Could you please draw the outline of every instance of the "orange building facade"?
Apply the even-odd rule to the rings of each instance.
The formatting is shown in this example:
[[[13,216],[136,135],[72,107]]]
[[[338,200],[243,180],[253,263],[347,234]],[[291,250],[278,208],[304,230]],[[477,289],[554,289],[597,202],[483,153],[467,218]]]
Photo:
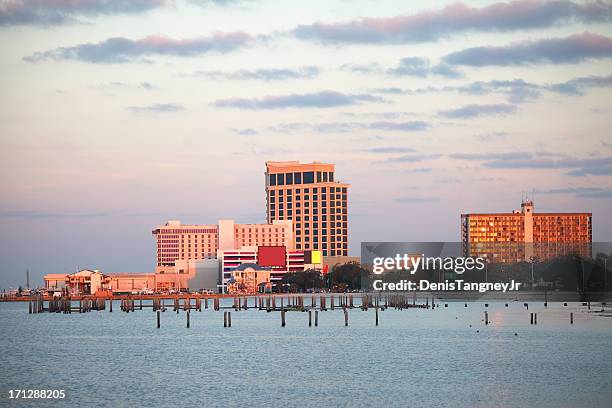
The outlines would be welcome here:
[[[266,162],[265,183],[267,220],[270,224],[276,221],[292,220],[295,238],[295,250],[320,250],[324,256],[348,256],[348,194],[349,184],[335,181],[335,164],[315,163],[302,164],[297,161],[275,162],[270,161]]]
[[[49,291],[58,291],[65,290],[70,294],[77,294],[94,295],[102,291],[110,291],[114,293],[145,293],[163,290],[183,290],[189,288],[189,281],[194,278],[195,273],[194,268],[185,269],[180,272],[169,274],[141,273],[121,273],[105,274],[97,270],[83,270],[70,274],[48,274],[44,276],[45,288]]]
[[[542,260],[557,256],[576,253],[586,256],[591,256],[592,230],[592,213],[535,213],[533,201],[524,201],[521,205],[521,210],[509,213],[461,214],[461,229],[463,252],[472,256],[485,256],[494,261],[505,262],[530,261],[535,259]]]

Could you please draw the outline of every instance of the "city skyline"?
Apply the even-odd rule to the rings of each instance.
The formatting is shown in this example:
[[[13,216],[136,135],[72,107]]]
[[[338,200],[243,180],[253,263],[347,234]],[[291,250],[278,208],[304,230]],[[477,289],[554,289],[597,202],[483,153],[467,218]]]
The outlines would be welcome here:
[[[48,8],[42,2],[14,1],[0,4],[0,41],[3,51],[0,80],[4,90],[0,126],[1,249],[0,287],[23,285],[27,268],[32,282],[41,282],[44,273],[63,273],[86,267],[110,271],[154,271],[152,227],[172,218],[196,225],[230,217],[241,223],[266,223],[265,161],[334,162],[340,182],[350,183],[348,255],[357,255],[360,241],[461,241],[461,213],[507,211],[508,203],[516,203],[522,191],[534,190],[538,212],[592,212],[594,241],[612,241],[612,140],[609,100],[612,95],[612,3],[572,1],[383,2],[361,1],[274,2],[270,1],[141,1],[130,3],[94,0],[58,3]]]

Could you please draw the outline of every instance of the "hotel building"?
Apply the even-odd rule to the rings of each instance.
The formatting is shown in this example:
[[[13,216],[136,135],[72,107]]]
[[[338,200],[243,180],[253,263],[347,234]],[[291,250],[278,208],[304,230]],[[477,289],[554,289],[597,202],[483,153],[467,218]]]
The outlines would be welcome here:
[[[591,256],[592,230],[592,213],[535,213],[533,201],[524,201],[521,205],[521,210],[508,213],[501,213],[461,214],[461,224],[462,244],[464,253],[473,256],[485,256],[496,262],[506,262],[529,261],[533,259],[541,260],[557,256],[577,253],[587,256]]]
[[[320,250],[323,256],[348,256],[348,189],[351,185],[335,181],[335,164],[327,164],[318,162],[302,164],[297,161],[273,162],[266,162],[265,183],[267,219],[268,223],[273,223],[277,221],[292,220],[295,237],[295,251]]]
[[[183,225],[179,220],[170,220],[165,225],[156,227],[152,232],[156,239],[157,249],[157,255],[156,272],[160,272],[167,268],[176,266],[177,261],[192,260],[215,259],[219,250],[231,250],[246,246],[285,246],[290,251],[295,249],[294,245],[292,220],[275,220],[269,224],[237,224],[232,220],[219,220],[218,224],[206,225]]]

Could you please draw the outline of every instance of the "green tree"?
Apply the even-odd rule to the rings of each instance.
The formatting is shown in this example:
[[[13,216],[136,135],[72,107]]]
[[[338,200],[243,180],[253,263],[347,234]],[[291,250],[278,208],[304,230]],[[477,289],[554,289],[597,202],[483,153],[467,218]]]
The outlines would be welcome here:
[[[323,287],[323,281],[320,271],[309,269],[302,272],[290,272],[284,275],[280,283],[283,286],[287,284],[292,292],[304,292],[310,289],[319,289]]]
[[[356,290],[361,289],[361,283],[362,277],[366,275],[367,271],[357,262],[347,262],[349,263],[335,265],[332,270],[328,275],[328,286],[333,290],[342,292],[348,289],[351,290]]]

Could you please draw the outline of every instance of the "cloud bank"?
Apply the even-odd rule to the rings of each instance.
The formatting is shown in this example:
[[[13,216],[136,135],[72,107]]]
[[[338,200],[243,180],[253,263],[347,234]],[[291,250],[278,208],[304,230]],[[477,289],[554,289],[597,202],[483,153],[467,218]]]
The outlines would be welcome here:
[[[587,32],[587,33],[571,35],[565,38],[553,38],[530,41],[519,42],[504,46],[488,46],[468,48],[445,56],[443,60],[446,64],[482,67],[483,66],[513,66],[544,63],[556,64],[569,63],[577,63],[593,59],[612,57],[612,38]]]
[[[576,177],[612,175],[612,157],[582,158],[553,154],[552,153],[535,155],[527,152],[512,152],[508,153],[488,153],[480,154],[458,153],[448,156],[452,158],[461,160],[484,161],[483,166],[488,168],[501,169],[557,169],[566,170],[566,175]],[[561,156],[558,158],[548,158],[545,156]]]
[[[317,77],[320,71],[317,67],[311,66],[306,66],[295,69],[285,68],[278,69],[274,68],[250,70],[240,70],[231,72],[213,71],[197,71],[191,76],[200,77],[216,80],[250,80],[273,81],[277,81],[297,79],[311,79]]]
[[[481,116],[502,115],[513,113],[516,111],[516,106],[504,104],[486,104],[484,105],[466,105],[459,108],[447,110],[442,110],[438,112],[438,115],[446,118],[457,119],[462,119],[473,118]]]
[[[349,94],[333,91],[322,91],[313,93],[281,95],[266,96],[262,98],[234,98],[217,100],[213,104],[213,106],[224,108],[250,109],[254,110],[263,109],[307,108],[325,108],[354,105],[363,102],[385,102],[382,98],[366,94]]]
[[[141,61],[147,57],[156,56],[167,56],[190,57],[211,53],[224,53],[233,51],[250,43],[255,39],[248,34],[238,31],[225,33],[217,32],[207,37],[188,39],[174,39],[163,36],[150,36],[137,40],[133,40],[121,37],[110,38],[98,43],[87,43],[69,47],[61,47],[53,50],[37,53],[23,59],[29,62],[38,62],[46,60],[74,60],[92,63],[121,63]]]
[[[339,23],[328,23],[318,22],[314,24],[300,25],[293,30],[293,34],[300,39],[335,44],[341,43],[356,44],[392,44],[429,42],[448,37],[453,34],[467,32],[501,32],[548,27],[563,24],[580,22],[585,23],[605,22],[612,21],[612,4],[600,1],[577,2],[565,0],[537,1],[526,0],[517,0],[503,3],[501,2],[479,8],[470,6],[462,2],[454,3],[438,10],[427,10],[410,15],[381,18],[365,18]]]
[[[186,109],[180,104],[172,103],[163,103],[161,104],[156,104],[144,106],[132,106],[125,108],[129,111],[133,113],[173,113],[183,111]]]
[[[0,5],[0,26],[25,25],[38,25],[45,26],[80,23],[79,17],[93,17],[103,15],[138,14],[175,3],[170,0],[5,0]]]

